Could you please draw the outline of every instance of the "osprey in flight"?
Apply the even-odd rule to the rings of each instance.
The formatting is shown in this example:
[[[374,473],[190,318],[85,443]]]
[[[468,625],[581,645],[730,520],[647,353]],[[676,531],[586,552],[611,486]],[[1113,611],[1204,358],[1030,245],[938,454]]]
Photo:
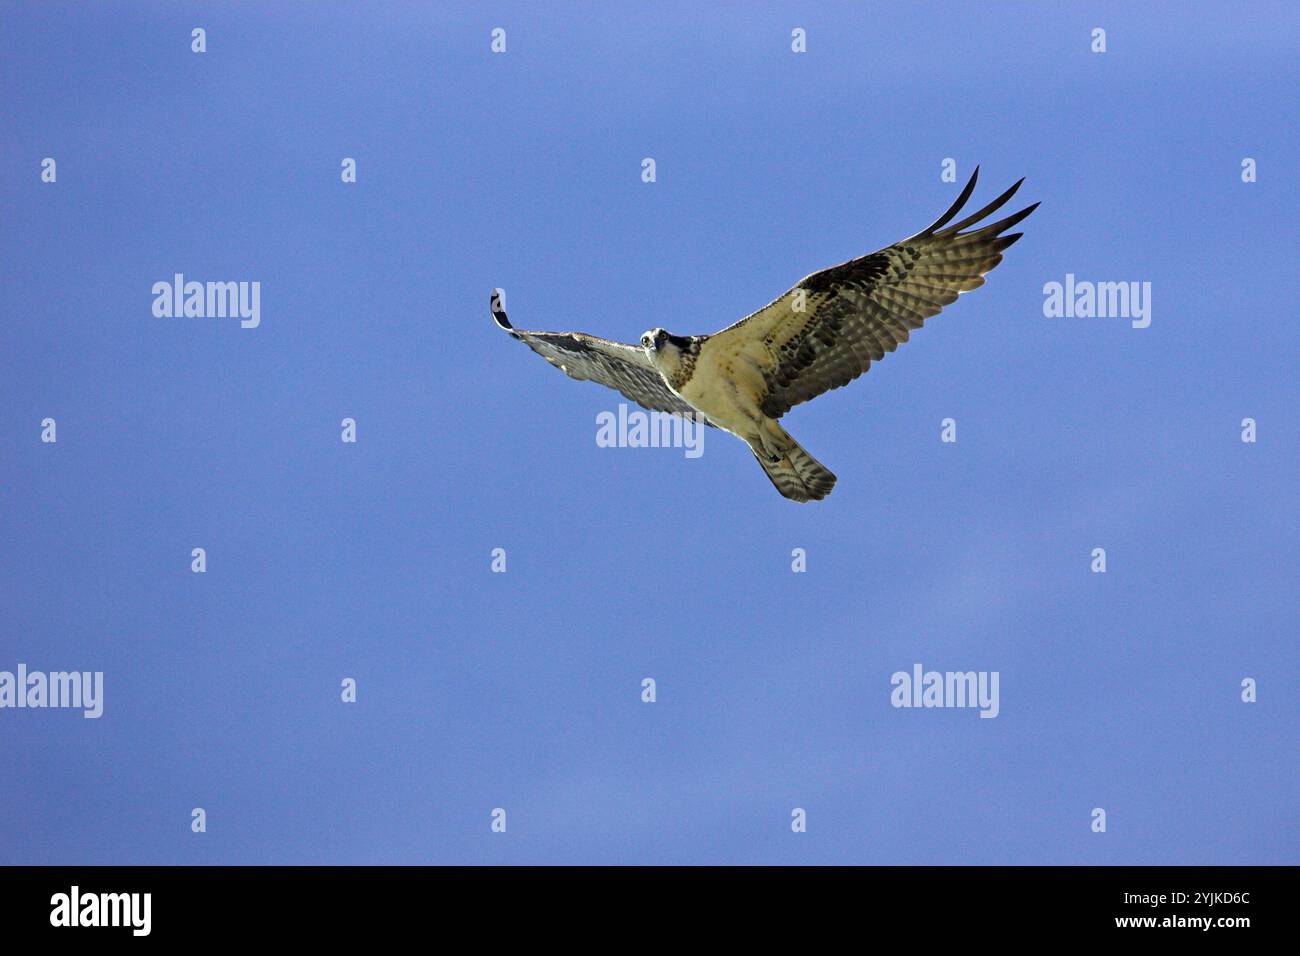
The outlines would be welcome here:
[[[852,381],[960,295],[978,287],[1022,233],[1002,234],[1036,210],[1038,202],[997,222],[977,226],[1014,196],[1023,179],[982,209],[949,226],[974,191],[978,167],[956,201],[935,223],[916,235],[881,250],[809,275],[772,303],[727,328],[710,335],[676,335],[659,328],[646,332],[636,346],[575,332],[541,332],[516,329],[509,322],[496,289],[490,303],[497,324],[574,379],[598,381],[650,410],[695,416],[744,440],[780,494],[794,501],[820,500],[831,492],[837,477],[804,450],[777,422],[792,407]]]

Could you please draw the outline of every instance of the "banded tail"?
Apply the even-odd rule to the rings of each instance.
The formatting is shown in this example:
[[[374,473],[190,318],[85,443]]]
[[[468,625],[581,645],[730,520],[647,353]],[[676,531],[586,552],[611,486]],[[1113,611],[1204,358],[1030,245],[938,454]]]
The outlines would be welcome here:
[[[835,475],[798,444],[786,431],[774,421],[769,420],[766,433],[762,436],[760,448],[751,447],[756,459],[779,492],[788,499],[799,502],[822,499],[829,495],[837,480]]]

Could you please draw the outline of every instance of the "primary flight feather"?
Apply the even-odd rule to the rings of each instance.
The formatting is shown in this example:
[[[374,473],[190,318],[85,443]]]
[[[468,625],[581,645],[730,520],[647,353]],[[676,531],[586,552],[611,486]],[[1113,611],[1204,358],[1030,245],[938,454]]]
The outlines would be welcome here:
[[[794,501],[820,500],[831,492],[837,477],[804,450],[777,422],[792,407],[855,379],[961,294],[979,287],[1021,233],[1003,234],[1035,211],[1037,203],[996,222],[980,224],[1013,197],[1023,179],[980,210],[949,226],[974,191],[978,167],[954,204],[936,222],[918,234],[873,253],[809,275],[766,307],[712,335],[678,336],[657,328],[645,333],[637,346],[578,333],[525,331],[511,326],[496,290],[490,303],[498,325],[575,379],[594,381],[615,389],[647,409],[696,416],[744,440],[780,494]]]

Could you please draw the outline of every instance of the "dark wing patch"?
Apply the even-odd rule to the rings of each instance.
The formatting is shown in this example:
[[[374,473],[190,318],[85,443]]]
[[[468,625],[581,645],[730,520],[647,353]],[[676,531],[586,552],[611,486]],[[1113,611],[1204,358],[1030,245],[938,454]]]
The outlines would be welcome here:
[[[499,294],[494,291],[491,301],[493,316],[499,326],[574,379],[593,381],[614,389],[641,406],[650,410],[694,416],[698,414],[692,407],[673,393],[640,347],[575,332],[544,332],[520,330],[513,327],[500,303]]]
[[[973,192],[978,176],[978,167],[954,205],[936,222],[919,234],[879,251],[812,274],[770,305],[711,337],[707,348],[747,357],[759,365],[768,388],[760,407],[771,418],[779,418],[795,405],[850,382],[909,338],[910,332],[957,299],[959,294],[982,286],[984,276],[1002,260],[1002,252],[1023,234],[1001,235],[1033,212],[1038,203],[999,221],[961,233],[1000,208],[1015,194],[1023,179],[981,210],[948,227]]]

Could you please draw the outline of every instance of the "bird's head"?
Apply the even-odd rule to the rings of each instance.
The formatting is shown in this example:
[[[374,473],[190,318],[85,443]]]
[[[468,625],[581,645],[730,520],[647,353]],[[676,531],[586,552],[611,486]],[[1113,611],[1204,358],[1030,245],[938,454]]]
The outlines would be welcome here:
[[[654,365],[666,375],[671,375],[679,366],[683,354],[691,348],[691,338],[674,335],[659,327],[645,332],[641,338],[641,345]]]
[[[651,354],[663,345],[666,341],[668,337],[668,333],[662,328],[655,328],[644,333],[641,338],[641,345],[647,352]]]

